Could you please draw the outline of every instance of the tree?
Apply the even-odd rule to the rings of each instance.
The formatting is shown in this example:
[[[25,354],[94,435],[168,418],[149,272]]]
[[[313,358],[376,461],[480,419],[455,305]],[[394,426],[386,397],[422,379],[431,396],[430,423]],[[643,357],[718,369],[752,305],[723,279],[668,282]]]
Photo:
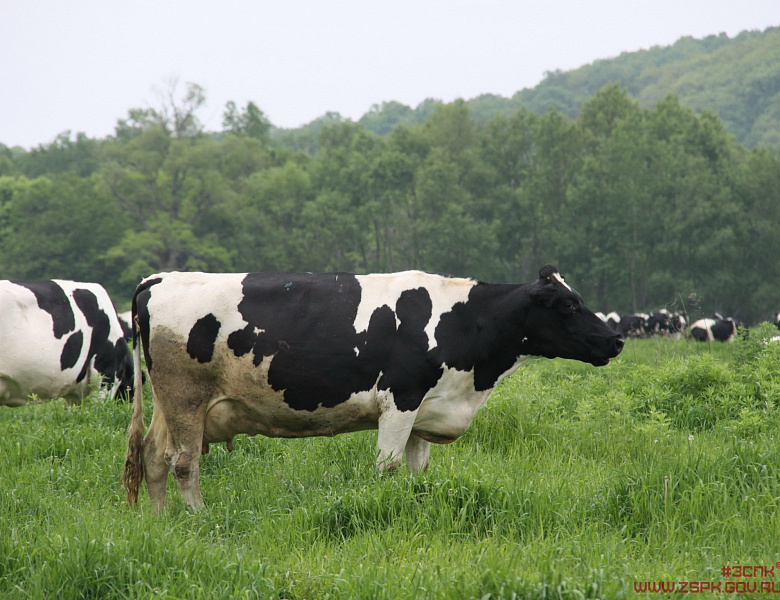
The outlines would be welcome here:
[[[275,271],[296,270],[311,270],[309,261],[313,258],[310,252],[307,223],[303,220],[304,206],[314,195],[310,176],[302,167],[291,160],[282,165],[254,173],[247,178],[243,185],[243,193],[236,200],[235,233],[228,243],[235,254],[234,263],[237,269],[250,271],[267,270]]]
[[[202,125],[195,113],[206,103],[205,91],[200,85],[190,82],[186,83],[186,90],[183,97],[177,100],[176,96],[178,85],[178,79],[171,79],[164,91],[159,92],[161,103],[156,115],[158,123],[166,133],[170,133],[176,138],[180,139],[197,136],[202,130]]]
[[[71,131],[60,133],[50,144],[42,144],[29,152],[19,155],[15,161],[21,174],[33,179],[43,175],[71,172],[83,177],[86,177],[97,171],[104,160],[101,150],[101,143],[96,140],[88,138],[83,132],[79,132],[74,138]]]
[[[49,178],[0,178],[0,194],[3,198],[0,208],[0,254],[3,278],[57,278],[101,282],[112,292],[129,290],[122,287],[114,271],[99,257],[115,243],[117,234],[124,229],[127,219],[110,196],[105,194],[97,176],[83,178],[68,173]]]
[[[157,125],[125,145],[118,153],[116,161],[106,166],[102,174],[105,185],[125,212],[133,216],[133,227],[125,231],[121,240],[105,254],[105,258],[121,269],[123,282],[136,281],[152,272],[175,270],[225,270],[231,267],[231,256],[219,239],[230,236],[225,230],[230,219],[225,214],[231,208],[232,190],[216,167],[220,164],[218,143],[206,137],[194,139],[172,139]]]
[[[551,110],[540,119],[535,142],[535,150],[527,178],[517,189],[519,216],[518,231],[522,232],[519,271],[522,280],[528,281],[537,277],[540,266],[546,263],[555,263],[566,272],[571,273],[579,267],[582,256],[576,251],[574,234],[578,225],[572,216],[568,206],[568,191],[577,174],[583,159],[584,149],[583,135],[573,123],[557,112]]]
[[[269,133],[271,125],[263,112],[252,101],[248,102],[244,110],[240,112],[233,101],[229,101],[226,106],[223,116],[223,127],[225,131],[239,137],[249,137],[259,140],[264,143],[267,143],[269,139]]]
[[[188,82],[183,97],[177,99],[178,80],[174,78],[168,81],[164,90],[156,90],[160,105],[156,108],[135,108],[129,110],[127,119],[120,119],[115,128],[116,139],[123,142],[127,142],[153,127],[159,127],[166,136],[181,139],[195,137],[201,133],[203,126],[195,113],[207,103],[204,89],[196,83]]]

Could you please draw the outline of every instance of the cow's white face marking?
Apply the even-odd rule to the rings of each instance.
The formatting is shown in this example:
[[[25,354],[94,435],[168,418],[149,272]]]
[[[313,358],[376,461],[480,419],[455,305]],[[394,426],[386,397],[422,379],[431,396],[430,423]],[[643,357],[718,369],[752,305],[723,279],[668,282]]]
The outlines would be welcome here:
[[[554,273],[553,276],[559,283],[569,290],[572,291],[572,289],[564,280],[562,276],[558,273]]]

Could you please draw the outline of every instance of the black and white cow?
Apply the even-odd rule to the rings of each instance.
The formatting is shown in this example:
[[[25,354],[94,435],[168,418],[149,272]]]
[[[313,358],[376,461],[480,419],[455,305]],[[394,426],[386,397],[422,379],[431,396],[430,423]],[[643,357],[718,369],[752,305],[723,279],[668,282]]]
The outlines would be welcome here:
[[[126,311],[117,315],[126,341],[130,342],[132,338],[132,333],[131,320],[132,318],[131,311]]]
[[[624,342],[585,306],[580,295],[567,285],[554,266],[544,266],[537,281],[527,284],[490,284],[417,272],[372,275],[264,273],[236,274],[168,273],[150,276],[139,285],[133,298],[136,392],[123,482],[134,505],[143,477],[156,510],[163,508],[169,467],[187,504],[194,509],[203,506],[199,485],[199,457],[211,443],[229,442],[239,433],[277,437],[327,436],[365,429],[378,429],[378,468],[393,470],[405,459],[410,472],[426,469],[431,443],[450,443],[462,435],[497,383],[532,356],[563,357],[603,366],[620,353]],[[154,400],[154,415],[145,439],[140,374],[142,347]]]
[[[614,331],[619,331],[620,324],[621,318],[617,312],[613,311],[605,315],[604,322]]]
[[[646,336],[647,330],[647,322],[649,315],[644,313],[636,313],[623,315],[618,326],[618,330],[623,337],[629,337],[633,338]]]
[[[44,401],[61,397],[72,403],[80,401],[84,396],[101,386],[106,386],[111,399],[121,393],[130,394],[133,378],[132,355],[125,340],[113,305],[106,291],[98,284],[59,280],[25,281],[3,280],[0,285],[0,406],[21,406],[32,396]]]
[[[671,312],[666,309],[650,313],[646,321],[646,332],[651,335],[665,335],[670,334],[674,335],[679,334],[685,329],[686,321],[685,317],[682,313],[676,312]]]
[[[705,318],[695,321],[690,328],[690,334],[696,341],[715,341],[730,342],[735,338],[739,324],[731,318]]]

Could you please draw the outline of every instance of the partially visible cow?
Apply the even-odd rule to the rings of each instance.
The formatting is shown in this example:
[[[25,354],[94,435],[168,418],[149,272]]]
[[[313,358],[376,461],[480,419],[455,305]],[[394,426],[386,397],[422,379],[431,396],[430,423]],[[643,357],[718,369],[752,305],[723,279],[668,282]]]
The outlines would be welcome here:
[[[676,312],[671,314],[671,328],[670,333],[679,335],[686,330],[687,324],[687,319],[685,314],[680,312]]]
[[[646,332],[651,335],[679,334],[685,329],[686,323],[685,317],[682,313],[676,312],[673,313],[665,309],[650,313],[646,321]]]
[[[638,313],[634,314],[628,314],[621,317],[618,327],[620,334],[625,338],[632,337],[630,338],[642,337],[646,335],[647,329],[647,320],[650,315],[643,313]]]
[[[131,341],[132,337],[132,329],[131,325],[132,315],[132,310],[117,314],[121,328],[126,341]]]
[[[527,284],[492,284],[416,272],[376,275],[268,273],[233,274],[167,273],[150,276],[137,287],[133,300],[136,389],[124,477],[128,501],[135,505],[143,478],[157,512],[164,507],[169,467],[186,502],[192,509],[204,506],[199,487],[199,459],[210,443],[229,442],[238,434],[295,437],[326,436],[366,429],[379,429],[377,467],[393,471],[406,458],[407,469],[416,473],[428,467],[430,443],[449,443],[463,435],[497,383],[532,356],[563,357],[602,366],[621,352],[624,342],[585,306],[580,295],[566,284],[554,266],[542,267],[538,280]],[[142,348],[154,401],[153,418],[145,437],[140,373]]]
[[[607,314],[604,319],[607,325],[614,331],[619,331],[620,323],[621,319],[620,315],[616,312],[612,311]]]
[[[698,341],[716,341],[729,342],[733,340],[736,335],[739,324],[731,318],[715,319],[717,318],[705,318],[698,320],[691,325],[689,332],[692,338]]]
[[[133,381],[132,357],[112,303],[106,291],[98,284],[56,280],[30,281],[5,281],[0,282],[0,405],[17,406],[25,404],[32,395],[44,401],[61,397],[72,403],[80,401],[84,396],[101,386],[107,386],[109,397],[113,398],[122,392],[129,395]]]
[[[665,309],[660,310],[649,314],[645,323],[647,334],[652,335],[670,332],[671,326],[671,317],[669,312]]]

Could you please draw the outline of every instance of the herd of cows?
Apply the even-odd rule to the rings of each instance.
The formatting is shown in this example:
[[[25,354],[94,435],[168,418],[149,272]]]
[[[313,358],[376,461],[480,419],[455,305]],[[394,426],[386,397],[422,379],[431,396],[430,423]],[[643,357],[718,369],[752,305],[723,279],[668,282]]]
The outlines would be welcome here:
[[[657,335],[670,335],[679,336],[685,333],[695,340],[703,342],[710,341],[728,342],[733,340],[737,334],[738,328],[744,326],[741,322],[729,317],[725,317],[719,313],[715,313],[712,317],[699,319],[688,328],[686,314],[679,312],[670,312],[664,308],[656,312],[648,313],[634,313],[621,316],[614,311],[607,314],[596,313],[606,324],[626,338],[649,337]],[[776,317],[775,324],[779,322]]]
[[[431,443],[451,443],[463,434],[496,385],[532,356],[570,358],[602,367],[621,352],[626,338],[688,332],[695,340],[732,340],[739,323],[718,315],[686,326],[685,316],[663,310],[652,314],[607,315],[591,312],[554,266],[545,265],[534,282],[523,284],[493,284],[414,271],[373,275],[290,273],[207,274],[203,273],[161,273],[144,279],[133,293],[131,313],[119,316],[106,291],[100,285],[57,280],[0,282],[0,406],[14,406],[61,397],[74,403],[97,389],[110,400],[121,396],[134,399],[123,480],[129,503],[135,504],[143,480],[156,511],[164,509],[168,474],[172,473],[185,502],[194,509],[204,506],[199,484],[199,460],[212,444],[225,442],[231,451],[235,434],[287,437],[327,436],[367,429],[378,429],[377,467],[393,471],[404,461],[414,473],[427,468]],[[145,432],[142,387],[149,382],[155,407],[149,427]]]

